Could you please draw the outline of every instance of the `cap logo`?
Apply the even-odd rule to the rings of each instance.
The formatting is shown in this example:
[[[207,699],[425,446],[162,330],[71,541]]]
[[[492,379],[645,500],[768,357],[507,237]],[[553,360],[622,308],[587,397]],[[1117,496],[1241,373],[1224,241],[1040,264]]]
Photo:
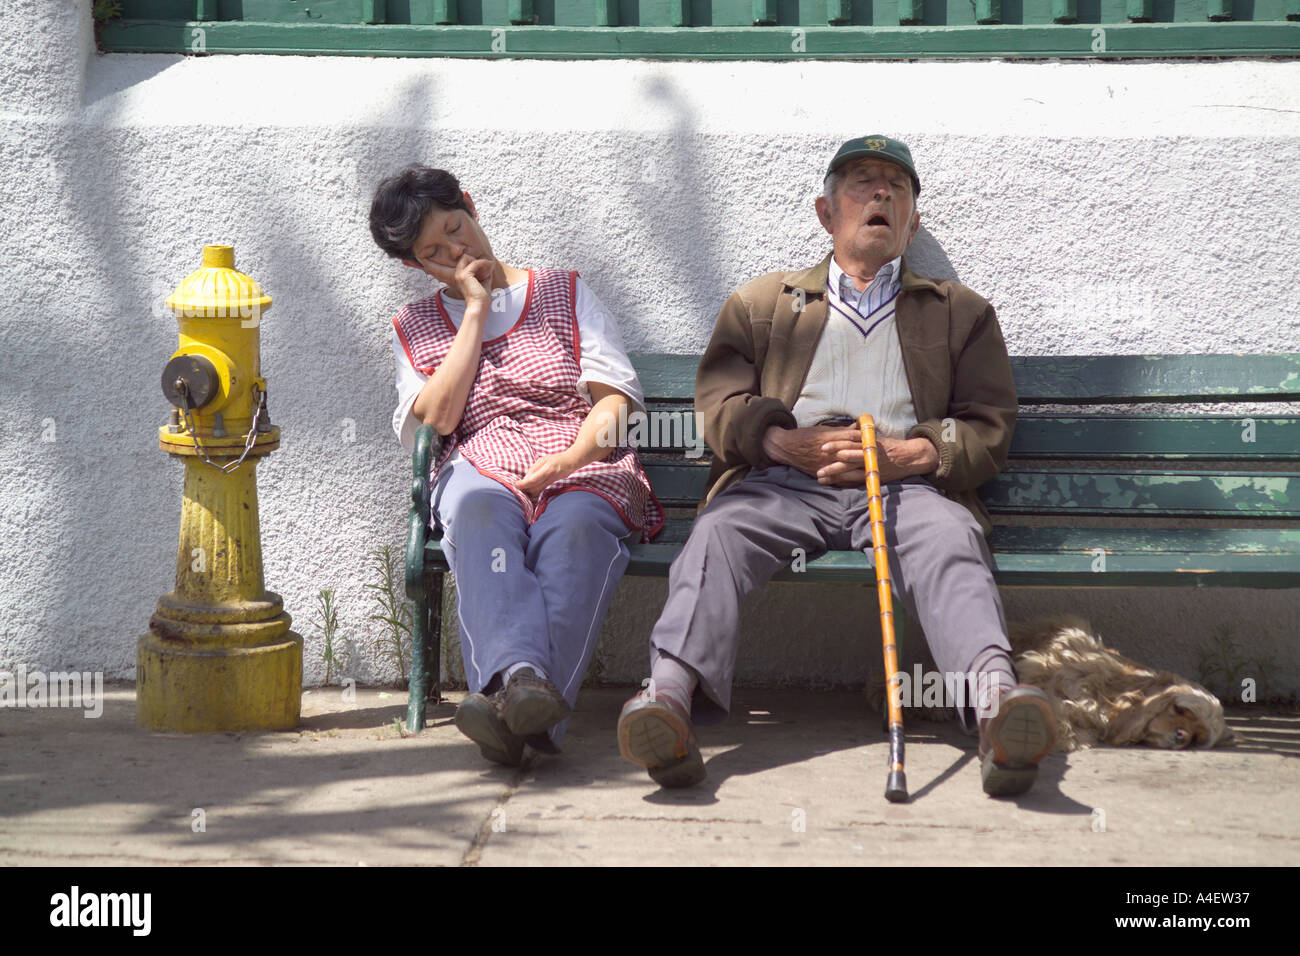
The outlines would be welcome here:
[[[866,149],[877,151],[882,151],[886,149],[887,144],[887,140],[881,139],[866,139],[864,141]]]

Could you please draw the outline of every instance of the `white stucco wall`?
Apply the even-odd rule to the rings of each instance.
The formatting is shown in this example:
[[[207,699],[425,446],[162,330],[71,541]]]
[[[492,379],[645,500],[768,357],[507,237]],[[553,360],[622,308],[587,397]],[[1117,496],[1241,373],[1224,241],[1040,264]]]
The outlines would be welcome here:
[[[233,243],[238,261],[276,300],[263,326],[263,366],[283,447],[259,467],[266,577],[307,639],[307,680],[321,677],[319,630],[310,623],[319,588],[338,589],[342,632],[357,645],[363,679],[394,676],[374,650],[369,550],[403,543],[409,466],[388,425],[393,402],[389,318],[428,281],[385,258],[371,242],[365,217],[374,183],[409,160],[453,168],[475,198],[497,253],[510,263],[578,268],[619,318],[630,350],[694,352],[705,344],[717,309],[733,286],[763,271],[816,261],[828,247],[811,209],[826,161],[843,138],[881,130],[909,142],[920,168],[922,229],[910,253],[917,268],[958,278],[995,302],[1012,353],[1295,351],[1300,249],[1300,62],[780,63],[517,62],[95,54],[87,3],[20,1],[0,12],[0,329],[0,666],[76,667],[132,676],[136,641],[174,572],[181,466],[156,449],[156,429],[169,411],[157,384],[177,331],[161,302],[211,242]],[[1152,663],[1194,674],[1199,649],[1225,626],[1251,656],[1272,656],[1275,687],[1296,690],[1300,594],[1293,591],[1004,591],[1010,617],[1069,611],[1090,615],[1111,643]],[[741,656],[741,680],[857,681],[879,657],[870,589],[774,586],[750,604]],[[626,579],[607,622],[597,666],[604,679],[637,680],[645,670],[645,642],[664,595],[664,582]]]

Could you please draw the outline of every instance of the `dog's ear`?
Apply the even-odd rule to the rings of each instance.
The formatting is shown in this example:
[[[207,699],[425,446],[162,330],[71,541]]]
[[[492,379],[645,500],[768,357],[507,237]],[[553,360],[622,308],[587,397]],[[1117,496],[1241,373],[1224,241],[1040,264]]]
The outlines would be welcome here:
[[[1161,699],[1163,695],[1152,698],[1143,698],[1140,692],[1130,691],[1114,700],[1107,715],[1107,723],[1103,739],[1106,743],[1119,746],[1142,743],[1147,736],[1149,724],[1167,708],[1168,700]]]
[[[1174,695],[1172,703],[1175,710],[1181,715],[1198,721],[1207,733],[1206,741],[1200,746],[1207,748],[1234,741],[1235,737],[1225,721],[1221,703],[1207,691],[1191,693],[1184,690]]]

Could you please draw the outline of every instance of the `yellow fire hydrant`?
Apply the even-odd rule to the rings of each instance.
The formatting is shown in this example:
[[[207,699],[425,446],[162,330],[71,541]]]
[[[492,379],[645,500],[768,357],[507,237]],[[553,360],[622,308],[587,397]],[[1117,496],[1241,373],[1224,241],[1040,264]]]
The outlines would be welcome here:
[[[269,423],[265,381],[260,374],[260,320],[272,303],[255,280],[234,269],[234,250],[229,245],[206,245],[201,268],[184,279],[166,303],[179,322],[179,345],[164,369],[161,387],[173,406],[171,422],[158,430],[161,449],[184,460],[185,474],[175,589],[162,596],[137,649],[137,720],[143,727],[163,731],[197,732],[292,729],[299,723],[302,679],[302,638],[291,630],[280,596],[264,589],[255,470],[257,460],[279,447],[279,429]]]

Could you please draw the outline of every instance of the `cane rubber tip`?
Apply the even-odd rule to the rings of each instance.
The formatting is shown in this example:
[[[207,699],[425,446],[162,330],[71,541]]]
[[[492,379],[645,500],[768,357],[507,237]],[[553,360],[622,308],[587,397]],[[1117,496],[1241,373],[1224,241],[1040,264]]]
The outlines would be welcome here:
[[[909,798],[904,771],[889,771],[885,795],[888,801],[895,803],[907,802]]]

